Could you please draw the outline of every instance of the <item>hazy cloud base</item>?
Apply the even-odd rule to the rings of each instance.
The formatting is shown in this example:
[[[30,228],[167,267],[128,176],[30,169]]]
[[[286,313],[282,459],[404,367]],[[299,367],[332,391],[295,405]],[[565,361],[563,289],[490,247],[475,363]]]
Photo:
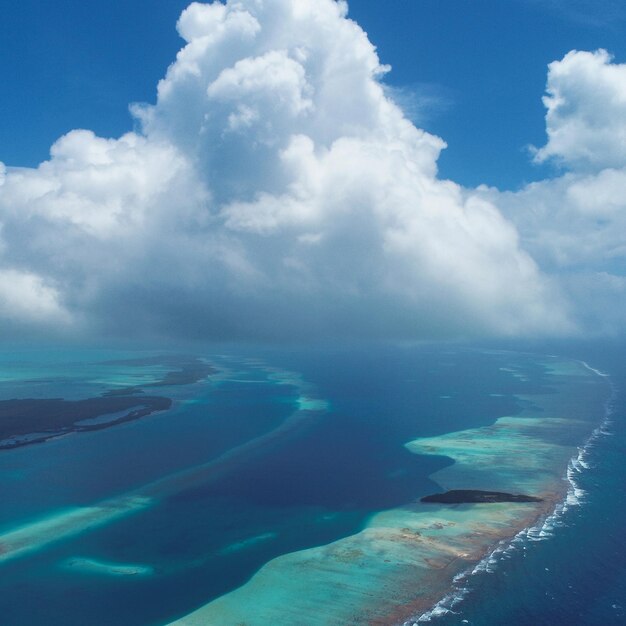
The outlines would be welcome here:
[[[466,189],[437,177],[437,158],[446,143],[413,125],[379,82],[386,72],[363,30],[347,17],[347,4],[330,0],[232,0],[224,4],[190,4],[177,23],[185,44],[158,87],[157,104],[131,107],[140,129],[116,139],[103,139],[86,130],[71,131],[52,146],[50,159],[34,170],[0,166],[0,314],[6,334],[43,332],[91,336],[155,336],[248,339],[361,337],[413,339],[451,337],[551,335],[620,329],[624,319],[624,211],[626,200],[626,67],[614,64],[606,52],[572,52],[549,67],[546,102],[548,143],[536,151],[536,160],[556,160],[568,173],[505,195],[491,188]]]

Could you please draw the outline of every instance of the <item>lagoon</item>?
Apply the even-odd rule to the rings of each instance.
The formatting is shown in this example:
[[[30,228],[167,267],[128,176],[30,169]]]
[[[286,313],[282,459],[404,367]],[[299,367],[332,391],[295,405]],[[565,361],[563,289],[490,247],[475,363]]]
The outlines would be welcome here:
[[[568,463],[602,420],[609,391],[608,381],[578,361],[539,354],[434,346],[353,351],[332,350],[210,353],[197,354],[215,369],[206,378],[158,388],[159,394],[173,399],[173,409],[98,431],[73,435],[0,453],[0,495],[7,504],[0,513],[0,544],[3,548],[0,609],[10,624],[91,624],[270,624],[393,623],[416,619],[452,589],[459,574],[479,566],[486,553],[546,517],[576,493],[567,478]],[[92,351],[45,359],[41,382],[29,384],[59,394],[50,397],[86,397],[141,380],[141,367],[154,367],[154,353],[105,356]],[[481,489],[541,496],[543,503],[432,505],[418,502],[422,496],[450,489]],[[5,374],[2,391],[8,398],[13,384],[25,398],[26,381]],[[27,368],[30,381],[37,381],[37,358]],[[143,575],[112,575],[136,570]]]

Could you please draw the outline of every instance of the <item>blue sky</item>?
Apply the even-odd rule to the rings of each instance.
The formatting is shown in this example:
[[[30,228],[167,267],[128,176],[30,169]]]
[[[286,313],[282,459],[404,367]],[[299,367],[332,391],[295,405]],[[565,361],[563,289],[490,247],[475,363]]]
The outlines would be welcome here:
[[[449,146],[439,161],[441,174],[465,185],[476,185],[483,182],[503,188],[515,188],[525,182],[544,178],[550,169],[531,164],[525,147],[529,144],[541,145],[545,141],[544,108],[540,100],[545,86],[547,64],[573,49],[590,50],[606,47],[619,61],[626,61],[626,16],[619,0],[398,0],[351,0],[349,15],[365,29],[383,61],[394,68],[385,81],[425,101],[418,107],[417,124],[445,139]],[[127,104],[137,101],[154,102],[156,84],[183,44],[175,29],[176,19],[188,3],[183,0],[116,0],[106,3],[89,0],[58,0],[53,3],[25,0],[5,5],[0,26],[0,55],[3,67],[4,88],[0,92],[0,160],[16,165],[35,165],[47,157],[51,143],[73,128],[88,128],[103,136],[117,136],[133,127]]]
[[[4,8],[0,36],[4,83],[0,107],[0,336],[157,337],[283,341],[307,339],[433,339],[624,334],[626,317],[626,8],[621,0],[352,0],[348,20],[344,5],[330,0],[228,0],[224,4],[145,0],[104,3],[64,0],[52,4],[25,0]]]

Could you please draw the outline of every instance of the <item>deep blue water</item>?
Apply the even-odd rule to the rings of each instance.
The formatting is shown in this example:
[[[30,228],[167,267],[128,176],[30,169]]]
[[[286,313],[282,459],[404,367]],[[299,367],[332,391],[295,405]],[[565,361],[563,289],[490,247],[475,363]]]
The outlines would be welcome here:
[[[50,545],[33,554],[0,565],[0,623],[4,626],[158,625],[185,614],[245,582],[263,564],[280,554],[330,542],[359,530],[374,512],[405,504],[438,488],[427,476],[451,462],[447,458],[413,456],[402,447],[409,440],[493,423],[497,417],[519,411],[515,393],[552,393],[532,356],[486,353],[464,348],[378,348],[374,350],[231,350],[235,356],[262,357],[267,364],[300,373],[318,396],[331,402],[330,410],[230,464],[217,478],[166,497],[154,507],[111,524]],[[174,411],[98,432],[77,435],[0,454],[0,530],[61,507],[90,504],[132,490],[175,471],[201,464],[276,427],[294,411],[298,389],[289,385],[257,385],[229,382],[197,388],[194,404],[181,405]],[[624,498],[624,456],[623,397],[616,398],[614,434],[597,442],[597,466],[582,478],[593,482],[587,504],[570,514],[581,521],[558,530],[553,540],[536,544],[505,563],[497,573],[473,582],[476,588],[461,605],[462,614],[448,616],[449,623],[500,624],[618,623],[619,610],[610,607],[624,597],[624,541],[616,531],[626,518]],[[60,566],[67,558],[78,556],[114,562],[147,564],[155,568],[154,576],[118,578],[65,570]],[[500,369],[512,360],[526,373],[525,382]],[[615,358],[615,382],[624,375]],[[588,579],[592,579],[597,593],[591,594]],[[580,621],[583,608],[588,621]]]

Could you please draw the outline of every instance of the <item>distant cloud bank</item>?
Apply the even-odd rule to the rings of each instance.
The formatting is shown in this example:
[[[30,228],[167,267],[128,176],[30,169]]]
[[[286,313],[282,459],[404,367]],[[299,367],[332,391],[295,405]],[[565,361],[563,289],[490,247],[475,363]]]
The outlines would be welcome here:
[[[437,160],[445,142],[413,126],[380,83],[386,71],[363,30],[347,17],[347,4],[331,0],[241,0],[190,5],[179,18],[178,31],[186,43],[158,86],[157,104],[131,106],[139,129],[116,139],[99,138],[87,130],[75,130],[60,138],[51,148],[50,159],[35,169],[0,167],[0,317],[11,334],[39,331],[91,336],[164,336],[211,339],[268,339],[359,337],[404,339],[552,335],[620,329],[625,320],[626,190],[626,66],[615,64],[606,52],[572,52],[549,66],[546,103],[548,143],[534,152],[538,161],[554,160],[565,170],[562,176],[510,193],[487,188],[467,189],[437,177]]]

